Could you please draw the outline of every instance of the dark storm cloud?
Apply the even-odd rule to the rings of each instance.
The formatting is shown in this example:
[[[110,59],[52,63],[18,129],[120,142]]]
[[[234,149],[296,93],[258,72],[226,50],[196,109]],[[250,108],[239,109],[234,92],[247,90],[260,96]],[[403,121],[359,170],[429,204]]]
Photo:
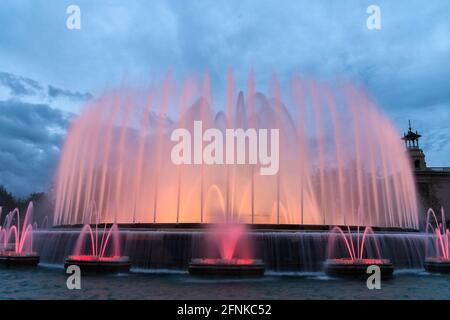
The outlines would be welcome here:
[[[48,95],[53,98],[57,97],[61,97],[61,96],[74,99],[86,100],[92,98],[92,95],[88,93],[72,92],[72,91],[54,87],[52,86],[48,86]]]
[[[66,93],[78,97],[77,92],[102,90],[106,86],[116,85],[126,78],[141,84],[163,76],[171,67],[177,77],[209,71],[212,76],[213,88],[218,95],[222,92],[228,67],[234,67],[240,89],[244,85],[248,71],[254,68],[260,90],[266,91],[268,79],[273,71],[278,72],[280,80],[288,79],[292,74],[297,73],[328,79],[343,77],[364,84],[388,113],[408,112],[450,102],[450,92],[446,86],[450,79],[450,66],[448,59],[450,52],[450,2],[439,0],[424,4],[422,0],[402,1],[379,0],[375,4],[381,8],[382,29],[374,32],[366,28],[367,8],[373,0],[326,2],[300,0],[286,3],[271,0],[251,1],[152,1],[138,0],[127,3],[115,0],[94,2],[86,0],[77,1],[82,13],[82,30],[70,31],[65,27],[65,10],[71,1],[56,1],[51,6],[47,0],[25,1],[4,0],[4,11],[0,6],[0,19],[6,27],[1,29],[0,69],[13,70],[15,74],[37,74],[36,79],[76,91]],[[15,19],[32,11],[35,17],[45,17],[45,21],[33,19]],[[50,95],[60,92],[49,88]]]
[[[82,103],[92,97],[90,93],[82,93],[60,88],[50,85],[44,85],[33,79],[5,72],[0,72],[0,89],[4,89],[0,102],[0,185],[4,185],[8,190],[19,196],[25,196],[32,192],[45,191],[54,174],[66,130],[73,113],[67,110],[72,106]]]
[[[45,190],[53,174],[57,161],[67,125],[69,120],[60,110],[52,108],[45,104],[31,104],[13,100],[0,101],[0,183],[17,195],[24,196],[32,192]]]
[[[9,73],[4,72],[0,72],[0,84],[1,84],[9,89],[11,94],[15,96],[20,96],[36,94],[40,90],[42,90],[42,86],[36,81],[23,77],[13,75]]]
[[[5,72],[0,72],[0,85],[8,89],[10,94],[12,97],[21,98],[28,96],[40,96],[40,100],[47,97],[50,99],[59,98],[65,98],[75,100],[87,100],[92,98],[92,95],[89,93],[84,93],[76,92],[65,89],[59,88],[51,85],[45,86],[34,80],[26,77],[20,76]]]

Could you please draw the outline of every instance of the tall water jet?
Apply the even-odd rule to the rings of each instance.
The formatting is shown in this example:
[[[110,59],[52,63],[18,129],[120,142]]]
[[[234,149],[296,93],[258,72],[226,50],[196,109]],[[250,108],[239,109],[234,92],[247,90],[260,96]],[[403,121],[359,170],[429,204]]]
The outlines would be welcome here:
[[[275,76],[272,82],[269,97],[257,91],[253,74],[249,76],[247,91],[236,95],[234,75],[229,73],[224,103],[213,101],[209,76],[205,76],[201,83],[190,79],[183,82],[181,91],[170,76],[161,84],[142,94],[123,89],[118,89],[92,101],[72,124],[65,142],[56,178],[56,202],[54,225],[61,225],[89,223],[89,212],[93,202],[97,204],[100,223],[212,223],[219,216],[245,224],[316,225],[363,225],[419,229],[415,184],[407,155],[398,137],[399,133],[362,89],[346,82],[333,86],[310,79],[294,78],[289,91],[283,91]],[[193,133],[195,121],[201,121],[204,130],[211,128],[220,130],[225,137],[225,129],[279,129],[279,170],[274,176],[260,175],[261,163],[238,164],[236,160],[231,164],[174,164],[170,158],[174,142],[170,139],[172,131],[180,127]],[[359,222],[357,216],[358,207],[364,214]],[[205,141],[200,141],[202,150],[209,144]],[[244,141],[247,147],[250,138],[246,137]]]

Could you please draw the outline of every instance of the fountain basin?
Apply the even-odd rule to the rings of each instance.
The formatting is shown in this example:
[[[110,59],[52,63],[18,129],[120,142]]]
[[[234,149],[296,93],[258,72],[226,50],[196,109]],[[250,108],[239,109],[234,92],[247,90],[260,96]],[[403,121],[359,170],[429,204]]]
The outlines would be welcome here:
[[[82,272],[97,273],[120,273],[129,272],[131,264],[129,258],[125,256],[109,257],[101,257],[85,255],[77,255],[75,256],[70,256],[65,260],[64,268],[67,269],[70,265],[74,265],[79,266]]]
[[[326,262],[326,273],[331,276],[348,277],[368,277],[370,274],[367,273],[367,268],[372,265],[375,265],[379,267],[381,272],[381,277],[384,279],[391,278],[394,270],[392,263],[387,259],[328,259]]]
[[[18,267],[22,266],[27,267],[32,267],[37,266],[40,260],[40,256],[36,253],[35,252],[25,253],[7,252],[4,252],[0,253],[0,265],[2,266],[13,267]]]
[[[261,259],[233,259],[229,260],[221,259],[192,259],[189,264],[188,270],[191,275],[202,276],[224,276],[247,277],[254,277],[263,276],[265,271],[265,266]]]
[[[430,258],[426,258],[424,265],[426,271],[430,272],[439,273],[450,273],[450,259],[439,257],[428,257]]]

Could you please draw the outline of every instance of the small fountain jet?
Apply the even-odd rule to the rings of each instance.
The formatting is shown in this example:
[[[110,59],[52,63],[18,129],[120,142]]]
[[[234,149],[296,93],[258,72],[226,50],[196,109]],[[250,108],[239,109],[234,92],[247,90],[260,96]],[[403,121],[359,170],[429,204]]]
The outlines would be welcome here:
[[[12,211],[7,215],[3,226],[0,226],[0,265],[7,266],[36,266],[39,262],[40,258],[38,254],[33,251],[33,226],[31,222],[33,210],[33,203],[30,202],[27,209],[21,230],[20,225],[20,215],[18,207]],[[0,217],[1,215],[1,207],[0,209]]]
[[[192,259],[188,268],[189,273],[193,275],[208,276],[237,276],[241,277],[246,276],[260,276],[264,275],[265,267],[264,263],[260,260],[256,259],[237,257],[239,255],[236,253],[239,240],[243,240],[243,236],[245,232],[244,226],[237,224],[220,224],[212,230],[212,241],[219,249],[220,258],[206,258]]]
[[[328,258],[326,262],[326,270],[327,274],[335,276],[345,276],[356,277],[367,276],[367,267],[374,265],[379,266],[382,278],[388,278],[392,276],[393,272],[393,266],[390,260],[382,258],[379,244],[371,227],[365,227],[364,231],[361,235],[360,226],[357,226],[356,235],[352,233],[348,225],[346,234],[340,227],[336,226],[329,232],[328,253]],[[368,252],[367,244],[370,236],[373,252]],[[344,244],[344,249],[338,246],[339,240]]]
[[[65,260],[65,270],[71,265],[77,265],[84,271],[101,273],[110,272],[114,273],[121,272],[128,272],[130,268],[130,264],[129,257],[121,256],[120,251],[120,237],[118,225],[114,224],[107,231],[107,226],[105,223],[103,231],[100,235],[98,224],[96,222],[95,227],[95,232],[89,224],[84,225],[80,232],[79,236],[75,245],[74,253]],[[90,248],[90,254],[86,253],[86,248]],[[108,244],[112,243],[108,251]],[[86,240],[90,240],[90,242],[86,244]]]
[[[450,257],[449,253],[450,251],[449,247],[450,241],[450,230],[446,226],[445,213],[444,208],[441,208],[441,222],[439,223],[436,215],[433,209],[429,208],[427,214],[426,234],[431,234],[434,241],[434,250],[431,251],[427,241],[426,253],[426,257],[424,265],[425,269],[429,272],[450,273]]]

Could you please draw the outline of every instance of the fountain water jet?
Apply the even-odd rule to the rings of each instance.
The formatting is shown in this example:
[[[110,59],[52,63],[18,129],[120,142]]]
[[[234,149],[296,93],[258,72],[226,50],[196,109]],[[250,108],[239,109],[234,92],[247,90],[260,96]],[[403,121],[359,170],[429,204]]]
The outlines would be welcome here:
[[[326,231],[330,225],[369,226],[382,230],[405,231],[417,230],[419,226],[415,185],[409,158],[399,138],[399,133],[362,88],[342,82],[333,86],[297,76],[285,91],[274,76],[266,95],[257,91],[254,73],[249,75],[246,92],[237,92],[234,75],[229,72],[223,102],[213,98],[209,76],[205,75],[202,81],[188,79],[179,88],[170,75],[161,83],[144,92],[120,88],[109,92],[91,102],[73,122],[67,134],[56,177],[56,203],[53,223],[59,229],[53,235],[67,245],[58,246],[63,255],[73,242],[72,232],[68,227],[91,223],[89,213],[94,202],[98,208],[98,223],[120,225],[125,245],[124,250],[140,267],[176,267],[185,269],[193,258],[218,259],[225,261],[260,258],[271,268],[284,267],[315,268],[326,259]],[[170,156],[175,143],[170,139],[172,131],[181,128],[193,133],[195,121],[201,121],[203,130],[218,129],[225,135],[227,129],[279,129],[279,171],[274,177],[260,175],[261,165],[249,162],[211,165],[203,163],[194,165],[172,163]],[[252,233],[249,237],[256,243],[254,255],[244,258],[231,254],[232,249],[224,247],[221,255],[209,256],[200,251],[200,242],[221,230],[204,228],[219,220],[225,224],[233,223],[265,231]],[[405,245],[404,256],[394,253],[389,256],[392,261],[414,265],[423,258],[415,251],[423,243],[412,234],[405,237],[383,234],[385,253],[391,254],[396,244]],[[290,231],[305,230],[321,230],[316,233]],[[367,231],[364,238],[375,237]],[[358,216],[356,208],[365,214]],[[207,143],[201,142],[203,151]],[[274,229],[286,231],[272,233]]]
[[[189,273],[193,275],[206,276],[263,276],[265,269],[264,263],[258,259],[252,259],[249,246],[250,244],[247,238],[245,237],[246,233],[245,226],[237,224],[227,223],[211,226],[209,236],[213,245],[219,252],[219,258],[196,258],[191,260],[188,267]]]
[[[33,252],[33,224],[32,226],[33,203],[29,202],[21,230],[20,225],[20,213],[18,208],[15,209],[6,216],[3,226],[0,226],[0,264],[7,266],[35,266],[39,263],[40,257],[36,252]],[[0,206],[0,216],[2,211]]]
[[[429,208],[427,213],[426,232],[433,234],[434,246],[432,250],[427,242],[426,257],[424,265],[426,270],[430,272],[450,273],[450,230],[446,226],[445,213],[444,208],[441,208],[441,222],[439,223],[436,215],[433,209]]]
[[[391,277],[393,272],[393,266],[389,259],[383,259],[381,255],[380,246],[371,227],[365,227],[364,232],[361,234],[359,225],[356,230],[356,235],[352,234],[350,227],[347,226],[347,235],[341,228],[336,226],[329,232],[328,254],[328,258],[326,262],[326,270],[327,274],[335,276],[349,276],[356,277],[367,276],[366,270],[368,266],[375,265],[379,267],[381,272],[381,276],[385,278]],[[339,249],[337,240],[341,240],[344,245],[344,251],[348,256],[347,258],[343,253],[339,258]],[[368,253],[368,241],[372,240],[372,252]]]
[[[100,236],[98,224],[95,224],[95,231],[93,231],[91,225],[87,224],[82,228],[76,243],[73,254],[68,257],[65,262],[65,270],[71,265],[78,265],[83,271],[100,272],[127,272],[130,268],[129,258],[120,254],[120,237],[118,225],[114,224],[107,231],[107,225],[105,224],[103,231]],[[86,254],[86,247],[90,248],[90,254]],[[107,247],[111,242],[109,253],[108,255]],[[91,240],[87,244],[86,240]]]
[[[416,191],[408,157],[398,137],[398,132],[362,89],[344,82],[334,87],[308,79],[294,78],[290,92],[283,92],[275,77],[271,85],[271,98],[256,91],[254,76],[250,74],[247,92],[235,93],[234,76],[230,73],[227,80],[225,110],[220,110],[220,104],[211,95],[209,77],[205,76],[201,85],[190,79],[184,83],[179,93],[170,75],[161,85],[142,94],[119,89],[94,100],[72,124],[65,142],[56,178],[56,205],[54,219],[54,225],[81,224],[87,223],[90,203],[97,202],[102,223],[208,223],[214,220],[215,208],[207,204],[207,193],[213,185],[224,200],[226,214],[246,224],[273,224],[356,225],[355,208],[361,206],[364,212],[361,224],[382,227],[418,228]],[[279,170],[275,176],[260,176],[260,164],[192,165],[176,165],[169,160],[173,143],[169,138],[174,129],[183,128],[192,133],[195,121],[202,121],[204,131],[214,127],[224,134],[226,129],[279,129]]]

